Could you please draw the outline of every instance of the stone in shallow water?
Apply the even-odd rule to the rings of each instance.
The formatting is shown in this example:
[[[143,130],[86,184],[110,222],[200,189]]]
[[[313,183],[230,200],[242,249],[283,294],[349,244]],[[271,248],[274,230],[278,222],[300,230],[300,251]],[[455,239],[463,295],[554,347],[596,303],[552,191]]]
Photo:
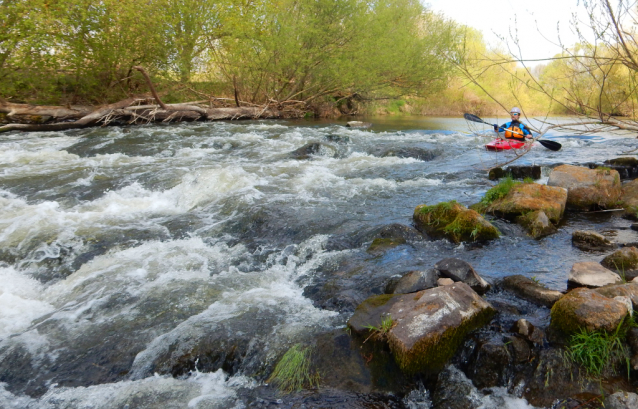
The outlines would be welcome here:
[[[401,277],[393,291],[394,294],[405,294],[412,293],[431,288],[436,287],[438,277],[438,271],[434,269],[428,269],[423,271],[415,270],[407,273]]]
[[[619,173],[615,170],[603,169],[591,169],[584,167],[569,165],[562,165],[553,169],[546,185],[562,187],[568,190],[567,207],[584,210],[603,208],[603,209],[616,207],[621,197],[622,192]]]
[[[446,258],[436,263],[434,267],[439,272],[442,277],[450,278],[456,282],[462,282],[470,286],[472,289],[482,295],[490,289],[490,284],[481,277],[467,261],[455,258]]]
[[[449,286],[439,287],[410,294],[400,295],[384,295],[371,297],[358,306],[354,314],[348,322],[348,326],[356,333],[368,335],[370,326],[381,328],[383,318],[392,317],[393,325],[387,332],[386,337],[395,360],[403,371],[409,373],[435,373],[440,371],[462,342],[468,333],[485,325],[496,311],[491,306],[467,285],[463,283],[456,283]]]
[[[602,235],[598,233],[593,231],[580,230],[572,232],[572,245],[582,250],[593,251],[599,251],[611,249],[617,246]]]
[[[567,334],[571,334],[583,328],[589,332],[600,330],[604,330],[610,332],[615,331],[621,321],[628,315],[629,311],[625,303],[617,300],[605,297],[594,290],[583,288],[578,288],[569,292],[554,304],[551,311],[551,326]]]
[[[611,270],[615,271],[627,280],[631,280],[638,276],[638,249],[634,247],[624,247],[607,256],[601,261],[601,265]]]
[[[513,275],[504,278],[502,284],[505,289],[515,293],[520,297],[537,304],[549,307],[553,306],[555,302],[563,296],[561,292],[549,289],[531,279],[521,275]]]
[[[590,287],[588,288],[600,287],[611,284],[621,283],[622,281],[621,277],[612,271],[595,262],[576,262],[569,273],[568,282],[569,287]]]

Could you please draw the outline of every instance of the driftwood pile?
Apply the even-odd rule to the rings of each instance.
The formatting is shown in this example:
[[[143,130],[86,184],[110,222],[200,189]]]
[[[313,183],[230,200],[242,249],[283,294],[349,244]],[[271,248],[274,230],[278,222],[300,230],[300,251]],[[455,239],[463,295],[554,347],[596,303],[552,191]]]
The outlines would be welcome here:
[[[254,119],[261,118],[265,119],[291,117],[299,116],[299,111],[292,112],[281,110],[270,104],[263,106],[243,106],[219,108],[204,107],[200,104],[209,101],[200,101],[176,104],[166,104],[162,102],[148,76],[142,67],[134,67],[144,75],[151,90],[153,97],[143,96],[134,96],[121,101],[98,108],[78,106],[40,106],[11,103],[0,99],[0,119],[4,119],[5,124],[0,126],[0,132],[19,130],[24,131],[54,131],[107,125],[111,123],[122,123],[135,124],[155,122],[195,121],[231,120],[240,119]]]

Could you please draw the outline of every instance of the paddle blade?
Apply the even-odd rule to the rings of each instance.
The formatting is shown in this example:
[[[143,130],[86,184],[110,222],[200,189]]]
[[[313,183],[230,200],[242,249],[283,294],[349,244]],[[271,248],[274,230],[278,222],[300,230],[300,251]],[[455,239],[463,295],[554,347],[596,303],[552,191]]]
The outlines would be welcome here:
[[[464,116],[465,119],[469,121],[481,123],[487,123],[484,121],[480,118],[474,115],[467,113],[465,113]]]
[[[562,145],[559,143],[553,141],[545,140],[537,140],[542,146],[553,151],[557,151],[561,149]]]

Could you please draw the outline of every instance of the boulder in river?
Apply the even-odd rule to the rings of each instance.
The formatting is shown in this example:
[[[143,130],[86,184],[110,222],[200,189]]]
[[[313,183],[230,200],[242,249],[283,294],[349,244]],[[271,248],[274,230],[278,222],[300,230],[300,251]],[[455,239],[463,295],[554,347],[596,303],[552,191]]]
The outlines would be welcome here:
[[[438,287],[410,294],[394,295],[383,295],[371,297],[358,306],[348,325],[353,332],[363,335],[368,335],[371,327],[382,328],[383,321],[391,317],[391,328],[386,328],[385,336],[395,360],[405,373],[435,373],[441,370],[465,338],[468,333],[485,325],[496,311],[485,300],[464,283],[456,283],[449,286]]]
[[[601,251],[611,249],[616,247],[616,245],[602,235],[596,232],[587,230],[579,230],[572,233],[572,245],[582,250],[591,251]]]
[[[638,283],[634,282],[629,283],[609,285],[602,287],[596,289],[595,291],[604,296],[610,298],[614,298],[618,296],[624,296],[629,298],[632,302],[633,310],[638,311]]]
[[[622,188],[622,198],[621,196],[622,205],[625,210],[625,216],[632,219],[638,219],[638,179],[635,179],[624,184]]]
[[[508,219],[513,220],[518,217],[523,216],[536,211],[543,211],[549,220],[553,223],[558,223],[563,215],[567,201],[567,191],[562,188],[543,185],[532,183],[516,183],[509,191],[506,195],[493,201],[486,209],[486,213],[490,213]]]
[[[336,156],[336,149],[329,145],[321,143],[316,142],[312,143],[309,143],[289,153],[290,156],[295,159],[300,160],[308,159],[312,156],[325,156],[332,157]]]
[[[557,229],[551,222],[545,212],[541,210],[537,210],[518,217],[517,222],[526,229],[529,235],[534,238],[537,239],[556,233]]]
[[[620,177],[617,171],[607,168],[590,169],[585,167],[569,165],[562,165],[553,169],[548,180],[547,185],[561,187],[567,189],[568,193],[567,198],[567,206],[579,210],[603,209],[614,208],[619,205],[622,193]]]
[[[462,282],[470,286],[475,291],[480,294],[483,294],[491,288],[490,284],[481,277],[468,262],[457,258],[446,258],[436,263],[434,267],[438,272],[441,277],[453,279],[456,282]]]
[[[607,256],[600,262],[603,266],[618,273],[623,278],[628,281],[638,277],[638,249],[634,247],[624,247]]]
[[[487,177],[491,180],[497,180],[509,176],[515,179],[523,179],[530,178],[536,180],[541,178],[541,167],[537,165],[530,165],[526,166],[525,165],[521,166],[510,166],[504,169],[499,167],[491,169]]]
[[[439,272],[433,268],[425,270],[416,270],[408,272],[401,277],[391,289],[393,294],[405,294],[412,293],[431,288],[436,287],[439,276]]]
[[[443,202],[432,206],[420,205],[415,208],[413,217],[416,227],[420,230],[432,236],[442,236],[447,238],[456,243],[465,242],[491,240],[499,237],[500,233],[495,227],[481,216],[478,212],[468,209],[455,201]]]
[[[551,311],[551,326],[566,334],[571,334],[582,328],[589,332],[600,330],[614,331],[629,313],[626,303],[618,300],[606,297],[591,289],[583,288],[578,288],[569,292],[554,304]]]
[[[612,271],[595,262],[578,262],[573,265],[568,277],[568,286],[573,287],[584,287],[593,288],[600,287],[611,284],[617,284],[623,282],[620,276]]]
[[[635,157],[619,157],[603,161],[604,165],[609,167],[619,172],[621,179],[632,179],[638,177],[638,159]]]
[[[520,297],[539,305],[550,307],[564,295],[560,291],[549,289],[529,278],[522,275],[514,275],[503,278],[502,284],[505,289],[513,292]]]

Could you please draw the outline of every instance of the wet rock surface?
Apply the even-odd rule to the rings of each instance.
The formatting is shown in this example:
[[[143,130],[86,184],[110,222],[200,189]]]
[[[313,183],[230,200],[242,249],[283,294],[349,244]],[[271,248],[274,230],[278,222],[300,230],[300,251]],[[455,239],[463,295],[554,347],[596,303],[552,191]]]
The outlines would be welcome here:
[[[463,341],[466,334],[486,324],[494,313],[494,309],[468,286],[462,282],[455,285],[439,287],[411,294],[401,295],[384,295],[371,297],[358,306],[353,316],[349,319],[348,324],[352,331],[364,335],[370,331],[370,327],[383,328],[383,320],[391,316],[392,326],[384,332],[396,361],[401,369],[407,373],[436,373],[441,369]]]
[[[501,285],[507,290],[511,291],[521,297],[537,304],[549,307],[553,306],[555,302],[563,296],[561,292],[549,289],[529,278],[522,275],[514,275],[503,278]]]
[[[567,206],[574,209],[584,210],[597,209],[607,209],[617,207],[622,195],[620,177],[617,171],[606,169],[591,169],[578,166],[566,165],[562,165],[553,169],[549,177],[547,184],[549,186],[555,186],[564,188],[568,190]]]
[[[391,289],[390,293],[399,294],[404,294],[416,292],[427,289],[432,288],[437,286],[437,281],[439,278],[439,272],[435,269],[429,269],[425,270],[418,270],[409,272],[405,274],[398,280],[394,286],[387,288],[386,292]]]
[[[479,275],[469,263],[463,260],[455,258],[447,258],[436,263],[434,267],[439,273],[440,276],[444,278],[449,278],[456,282],[462,282],[470,286],[475,291],[480,294],[482,294],[489,290],[490,284]]]
[[[477,212],[466,207],[454,201],[436,204],[432,206],[420,205],[415,208],[413,218],[417,229],[431,236],[444,237],[456,243],[493,240],[500,236],[500,232],[482,216]]]
[[[572,287],[586,287],[593,288],[605,286],[605,285],[621,283],[622,281],[621,277],[612,271],[595,262],[580,262],[573,265],[568,278],[568,285]]]
[[[572,233],[572,244],[576,247],[582,250],[589,251],[603,251],[615,248],[617,245],[613,243],[605,237],[597,232],[591,231],[585,231],[579,230]]]
[[[584,327],[589,332],[599,330],[603,330],[611,332],[615,330],[619,324],[627,315],[629,311],[625,303],[617,300],[605,297],[593,290],[584,288],[577,288],[568,293],[556,302],[552,308],[552,326],[557,329],[567,334],[571,334]]]
[[[512,187],[507,195],[491,203],[485,211],[490,214],[494,214],[500,217],[512,220],[522,216],[525,216],[532,212],[542,211],[552,223],[558,223],[563,216],[567,201],[568,195],[566,190],[561,187],[555,187],[531,183],[521,183]]]
[[[616,272],[627,281],[631,280],[638,277],[638,249],[635,247],[624,247],[607,256],[601,261],[601,265]]]

